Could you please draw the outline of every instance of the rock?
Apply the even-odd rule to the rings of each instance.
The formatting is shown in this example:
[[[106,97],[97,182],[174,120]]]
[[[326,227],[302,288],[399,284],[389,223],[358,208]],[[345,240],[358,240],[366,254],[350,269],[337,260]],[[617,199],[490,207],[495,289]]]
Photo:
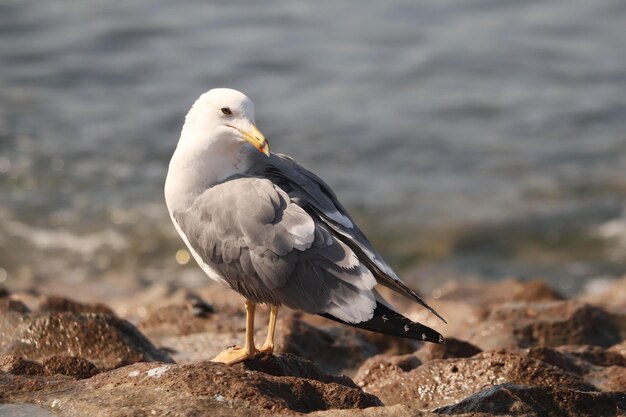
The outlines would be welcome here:
[[[564,300],[564,297],[544,282],[540,280],[522,281],[514,279],[506,279],[498,282],[478,281],[452,281],[446,284],[439,292],[438,300],[471,302],[476,305],[491,307],[507,303],[530,302],[534,303],[551,301]]]
[[[44,376],[37,373],[29,374],[11,373],[0,370],[0,403],[15,403],[20,404],[30,402],[34,402],[33,399],[38,396],[38,393],[43,390],[53,391],[58,390],[68,389],[68,381],[74,381],[70,378],[56,375],[54,376]],[[37,372],[43,371],[43,367],[39,364]]]
[[[184,363],[211,359],[228,346],[243,343],[245,336],[245,314],[243,309],[229,306],[222,306],[215,310],[212,306],[190,292],[177,292],[168,299],[167,303],[152,308],[138,324],[140,330],[163,350],[168,350],[177,362]],[[264,340],[265,335],[262,326],[257,325],[256,333],[257,341]]]
[[[400,374],[408,372],[418,367],[422,364],[421,360],[414,354],[408,354],[404,355],[397,355],[393,356],[383,355],[378,355],[367,359],[359,369],[355,377],[355,381],[362,381],[375,379],[374,374],[382,376],[388,374]]]
[[[205,332],[217,332],[224,329],[225,325],[230,324],[231,320],[226,318],[226,312],[222,312],[218,317],[214,317],[215,310],[208,304],[200,300],[190,300],[179,304],[175,304],[159,307],[150,312],[145,319],[138,323],[138,328],[144,332],[147,336],[156,338],[163,337],[183,335]],[[242,315],[239,321],[243,320]]]
[[[533,348],[519,351],[520,353],[560,368],[567,372],[581,376],[587,383],[591,384],[601,391],[624,391],[626,386],[626,367],[622,356],[617,353],[594,346],[564,346],[557,348]]]
[[[236,333],[225,332],[213,333],[195,333],[190,335],[186,335],[165,337],[156,337],[151,335],[151,337],[158,345],[160,350],[166,352],[173,358],[176,363],[192,363],[200,361],[210,360],[227,347],[241,343],[244,339],[244,335],[243,331]]]
[[[191,309],[195,317],[202,317],[204,318],[209,317],[213,314],[216,313],[216,309],[212,305],[207,302],[194,292],[186,292],[184,298],[184,305],[189,306]]]
[[[612,312],[626,314],[626,275],[621,278],[622,279],[612,280],[592,281],[586,288],[586,292],[579,296],[581,300],[592,304],[601,306]]]
[[[6,297],[10,295],[10,293],[4,286],[0,285],[0,298]]]
[[[19,356],[13,355],[7,355],[0,357],[0,370],[15,375],[45,375],[45,368],[39,363],[25,359]]]
[[[379,364],[368,362],[360,369],[355,380],[365,391],[376,395],[387,405],[406,403],[426,410],[455,403],[472,394],[494,385],[510,382],[516,384],[538,386],[557,386],[574,389],[592,391],[597,388],[583,380],[580,376],[568,373],[557,367],[526,356],[501,351],[481,353],[470,358],[440,359],[429,361],[407,372],[396,366],[390,365],[381,367]]]
[[[127,298],[113,300],[111,304],[117,313],[134,322],[146,321],[152,313],[162,308],[172,306],[182,306],[188,304],[194,304],[207,311],[206,317],[210,314],[210,310],[221,313],[238,311],[242,318],[244,310],[242,297],[234,291],[218,283],[214,283],[210,280],[206,280],[209,285],[204,288],[198,288],[191,290],[177,286],[171,283],[160,282],[152,284],[132,294]]]
[[[565,416],[623,413],[623,392],[626,385],[626,318],[617,298],[611,298],[610,309],[575,301],[564,301],[553,289],[539,282],[511,282],[458,284],[433,292],[433,305],[451,322],[446,326],[425,310],[392,294],[390,298],[411,318],[434,327],[447,336],[446,345],[425,344],[362,331],[317,317],[281,309],[275,347],[310,359],[316,364],[289,354],[265,356],[231,367],[205,362],[226,346],[244,342],[245,317],[240,296],[219,286],[183,291],[172,285],[154,285],[143,291],[139,301],[129,293],[114,309],[136,319],[140,330],[163,349],[157,349],[131,324],[112,315],[112,310],[103,304],[83,304],[66,298],[41,295],[41,290],[0,295],[0,356],[0,387],[0,403],[34,404],[37,412],[74,416],[174,415],[259,416],[294,415],[305,412],[318,417],[430,417],[447,414],[488,417],[496,415]],[[256,341],[260,345],[265,337],[267,318],[264,306],[257,312]],[[337,373],[351,374],[361,365],[354,381]],[[171,356],[180,362],[172,365]]]
[[[61,375],[68,376],[79,379],[88,378],[98,373],[98,370],[95,365],[83,358],[74,356],[62,355],[53,356],[45,359],[42,363],[35,362],[16,355],[5,355],[0,358],[0,370],[15,375],[37,376],[54,375]]]
[[[105,370],[137,362],[150,361],[172,362],[171,358],[156,348],[129,322],[107,314],[88,313],[88,314],[64,312],[28,315],[8,314],[0,315],[0,333],[4,336],[0,340],[0,354],[12,354],[22,356],[27,359],[39,361],[51,356],[65,354],[80,356],[93,363],[99,368]]]
[[[8,297],[0,298],[0,303],[3,299],[6,300],[12,300],[20,303],[24,307],[20,307],[20,312],[24,312],[24,313],[37,310],[42,298],[35,290],[27,290],[25,291],[12,291]]]
[[[83,303],[60,296],[45,296],[38,306],[38,310],[42,312],[63,312],[86,313],[99,313],[111,315],[116,315],[108,306],[100,303],[89,304]]]
[[[62,375],[69,376],[73,378],[80,379],[89,378],[97,374],[99,371],[95,365],[82,357],[65,355],[56,355],[43,360],[42,364],[45,370],[48,375],[53,375],[57,374]]]
[[[584,376],[586,381],[596,386],[599,390],[608,392],[615,391],[626,392],[626,368],[619,366],[609,366],[607,367],[593,367]]]
[[[235,291],[221,284],[212,281],[205,287],[195,289],[194,294],[204,300],[209,304],[214,307],[216,311],[227,311],[238,310],[242,311],[244,308],[244,298]],[[175,294],[176,298],[182,295],[186,298],[188,297],[183,294]]]
[[[283,317],[278,330],[279,336],[276,341],[277,351],[286,353],[290,353],[315,362],[317,366],[327,372],[336,374],[358,367],[365,359],[378,353],[378,347],[361,334],[346,326],[331,326],[323,329],[314,326],[301,320],[299,314],[292,314]]]
[[[590,365],[584,361],[578,360],[573,356],[551,348],[545,347],[534,347],[536,348],[525,349],[521,349],[515,352],[543,362],[557,367],[567,372],[582,376],[588,371]]]
[[[618,354],[626,358],[626,340],[625,339],[624,341],[612,346],[608,349],[610,352],[613,352]]]
[[[392,406],[378,407],[372,407],[364,409],[355,409],[333,410],[319,411],[307,414],[307,417],[437,417],[441,415],[430,412],[416,409],[417,408],[402,404],[397,404]],[[475,415],[465,415],[462,417],[472,417]],[[481,416],[475,416],[478,417],[489,417],[488,416]]]
[[[621,341],[625,333],[623,329],[625,318],[608,312],[598,307],[576,301],[559,301],[539,304],[506,304],[494,309],[486,320],[478,326],[467,331],[465,336],[467,340],[484,350],[489,350],[509,346],[529,347],[534,346],[556,346],[574,344],[582,344],[608,347]]]
[[[626,358],[617,348],[621,345],[616,345],[608,349],[604,349],[597,346],[581,345],[567,345],[556,348],[557,352],[565,353],[576,358],[583,360],[591,364],[604,367],[611,366],[617,366],[626,367]]]
[[[326,383],[337,383],[348,387],[357,388],[357,385],[349,378],[345,376],[337,376],[325,373],[310,361],[303,359],[291,354],[283,354],[279,356],[267,355],[256,360],[244,362],[238,365],[245,369],[253,371],[261,372],[268,375],[281,376],[292,376],[310,379]]]
[[[412,405],[422,409],[462,400],[468,395],[473,395],[494,384],[509,383],[539,387],[556,387],[587,391],[623,391],[626,384],[626,368],[619,366],[621,355],[611,351],[595,347],[576,347],[571,354],[564,348],[562,353],[553,348],[539,348],[503,350],[478,354],[469,358],[449,359],[445,360],[433,359],[420,365],[417,356],[420,350],[413,355],[406,355],[393,357],[377,356],[366,361],[354,380],[367,391],[377,395],[387,405],[398,403]],[[584,355],[594,364],[583,360]],[[577,357],[580,352],[585,354]]]
[[[0,415],[4,416],[17,417],[21,417],[25,416],[32,417],[56,417],[45,409],[31,404],[0,404]]]
[[[425,344],[416,352],[416,356],[423,362],[425,362],[436,359],[463,358],[470,357],[482,352],[479,348],[467,342],[452,337],[450,338],[446,338],[446,342],[443,344]]]
[[[545,303],[563,300],[561,295],[542,281],[523,281],[508,279],[497,282],[477,281],[449,282],[440,290],[433,291],[434,297],[426,300],[449,322],[445,326],[428,311],[419,306],[412,304],[401,312],[411,319],[433,328],[443,334],[447,339],[453,337],[470,342],[483,350],[489,350],[503,345],[484,345],[471,338],[476,336],[472,329],[480,328],[481,331],[486,330],[479,326],[489,318],[493,311],[508,305],[525,305],[529,303]],[[486,324],[488,330],[493,324]]]
[[[43,385],[34,385],[30,392],[12,392],[5,398],[4,402],[34,402],[61,415],[118,416],[137,415],[217,415],[222,416],[261,415],[273,415],[290,411],[297,412],[310,412],[319,410],[372,407],[382,405],[376,397],[365,393],[346,377],[337,377],[323,373],[310,362],[288,355],[264,357],[231,367],[209,362],[202,362],[189,365],[156,364],[140,363],[102,373],[85,380],[67,380],[50,388]],[[261,369],[269,373],[252,370]]]
[[[469,413],[487,413],[487,415],[515,415],[532,417],[555,416],[569,417],[588,416],[617,416],[626,411],[626,394],[615,392],[606,393],[590,392],[583,392],[573,389],[558,387],[531,387],[505,383],[484,390],[474,394],[453,405],[442,407],[433,411],[438,414],[455,415]]]
[[[9,297],[0,297],[0,312],[9,312],[26,313],[31,312],[26,305],[20,301]]]

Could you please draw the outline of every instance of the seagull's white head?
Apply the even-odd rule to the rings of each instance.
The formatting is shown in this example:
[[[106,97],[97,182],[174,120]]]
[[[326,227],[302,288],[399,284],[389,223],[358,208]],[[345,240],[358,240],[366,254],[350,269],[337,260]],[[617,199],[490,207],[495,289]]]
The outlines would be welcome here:
[[[201,95],[192,106],[186,117],[181,136],[181,142],[186,141],[186,145],[196,147],[207,147],[216,144],[226,147],[239,146],[247,142],[269,157],[270,151],[269,143],[255,125],[254,104],[246,95],[236,90],[224,88],[215,88]]]
[[[171,212],[188,208],[198,196],[208,188],[233,175],[246,171],[255,158],[251,158],[258,151],[270,157],[269,143],[255,125],[254,105],[248,97],[239,91],[223,88],[210,90],[199,97],[187,114],[178,144],[170,162],[165,188],[165,195],[168,207]]]

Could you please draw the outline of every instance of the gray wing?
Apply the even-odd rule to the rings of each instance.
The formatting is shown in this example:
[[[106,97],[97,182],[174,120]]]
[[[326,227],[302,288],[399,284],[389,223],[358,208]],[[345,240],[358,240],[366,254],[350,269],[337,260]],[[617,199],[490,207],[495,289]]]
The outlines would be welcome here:
[[[290,157],[279,154],[273,154],[269,160],[262,156],[253,167],[251,171],[270,179],[288,194],[290,198],[325,224],[333,233],[336,237],[352,249],[362,263],[370,269],[379,283],[419,303],[445,322],[443,318],[418,295],[403,283],[356,225],[329,186],[313,173],[298,164]]]
[[[376,303],[372,289],[377,283],[373,275],[349,246],[336,237],[326,224],[308,213],[294,201],[279,187],[267,179],[248,177],[230,179],[204,192],[189,209],[174,213],[174,219],[186,237],[191,250],[235,290],[254,302],[282,305],[316,314],[329,314],[348,323],[359,323],[372,318]]]

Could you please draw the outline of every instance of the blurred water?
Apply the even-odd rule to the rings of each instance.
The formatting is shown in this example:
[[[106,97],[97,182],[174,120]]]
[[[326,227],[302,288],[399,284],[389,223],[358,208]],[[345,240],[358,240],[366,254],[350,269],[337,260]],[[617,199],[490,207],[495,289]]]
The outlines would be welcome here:
[[[215,86],[229,86],[246,92],[257,104],[257,123],[276,151],[290,154],[328,181],[394,265],[403,270],[426,267],[454,276],[468,273],[487,277],[544,275],[569,291],[591,276],[623,274],[626,264],[593,229],[619,213],[626,195],[626,2],[619,0],[567,0],[500,2],[491,0],[354,2],[219,2],[209,6],[200,1],[131,0],[123,2],[64,0],[3,0],[0,7],[0,279],[18,284],[49,278],[79,281],[112,273],[143,279],[174,279],[181,274],[173,255],[182,246],[168,220],[161,188],[185,112],[199,94]]]

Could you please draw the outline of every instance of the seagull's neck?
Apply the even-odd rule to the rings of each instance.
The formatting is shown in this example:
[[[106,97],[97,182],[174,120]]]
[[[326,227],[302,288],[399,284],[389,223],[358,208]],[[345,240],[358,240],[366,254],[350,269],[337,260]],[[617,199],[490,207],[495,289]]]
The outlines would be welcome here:
[[[251,151],[249,146],[239,143],[227,142],[223,143],[215,142],[202,149],[191,146],[181,146],[180,142],[171,159],[165,185],[165,196],[167,205],[171,214],[180,210],[185,210],[190,207],[200,194],[229,177],[237,174],[246,172],[251,163],[249,156]]]

